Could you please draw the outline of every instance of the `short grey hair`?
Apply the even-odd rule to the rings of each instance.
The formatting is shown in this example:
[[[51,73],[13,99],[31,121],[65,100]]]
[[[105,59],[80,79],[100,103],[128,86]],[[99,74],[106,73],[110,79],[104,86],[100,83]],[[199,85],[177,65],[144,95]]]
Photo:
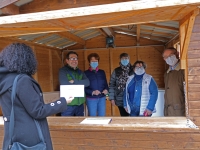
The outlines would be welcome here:
[[[168,50],[173,51],[175,55],[178,55],[178,52],[176,48],[172,47],[169,47],[165,49],[164,50],[162,54],[163,57],[164,52]]]

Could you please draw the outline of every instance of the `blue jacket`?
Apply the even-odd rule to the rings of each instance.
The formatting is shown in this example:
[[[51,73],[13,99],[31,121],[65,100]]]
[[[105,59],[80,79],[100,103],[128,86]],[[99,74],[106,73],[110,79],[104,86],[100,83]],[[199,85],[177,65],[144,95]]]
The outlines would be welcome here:
[[[86,97],[93,98],[98,98],[106,96],[104,94],[96,95],[92,95],[92,92],[96,90],[100,90],[98,91],[103,92],[104,89],[108,90],[108,86],[105,73],[104,71],[100,69],[94,70],[89,69],[84,72],[87,77],[88,78],[90,82],[90,86],[86,87],[85,89]]]
[[[135,76],[130,82],[127,89],[125,89],[124,94],[123,100],[124,104],[124,107],[128,107],[126,105],[126,95],[127,97],[126,93],[128,93],[128,98],[129,96],[128,102],[130,106],[140,107],[141,100],[142,88],[142,79],[140,80],[136,83],[135,78]],[[149,102],[146,108],[150,110],[151,111],[153,111],[157,100],[158,94],[158,89],[156,83],[152,77],[149,85],[149,87],[150,97]]]

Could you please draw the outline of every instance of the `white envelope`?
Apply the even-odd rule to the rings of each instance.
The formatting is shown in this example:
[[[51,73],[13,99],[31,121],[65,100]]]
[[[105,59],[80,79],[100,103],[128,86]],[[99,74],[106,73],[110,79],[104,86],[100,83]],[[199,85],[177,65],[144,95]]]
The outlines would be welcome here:
[[[64,98],[71,97],[83,97],[85,96],[84,91],[84,85],[60,85],[60,97],[66,97]]]

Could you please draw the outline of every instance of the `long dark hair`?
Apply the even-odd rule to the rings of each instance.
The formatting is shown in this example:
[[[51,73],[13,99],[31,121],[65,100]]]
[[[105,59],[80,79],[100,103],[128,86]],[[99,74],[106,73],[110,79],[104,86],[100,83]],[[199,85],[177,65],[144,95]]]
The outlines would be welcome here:
[[[0,54],[0,65],[5,67],[11,72],[24,73],[29,75],[33,75],[37,70],[37,61],[33,52],[31,48],[31,47],[28,46],[22,43],[12,43],[3,49],[3,50]]]

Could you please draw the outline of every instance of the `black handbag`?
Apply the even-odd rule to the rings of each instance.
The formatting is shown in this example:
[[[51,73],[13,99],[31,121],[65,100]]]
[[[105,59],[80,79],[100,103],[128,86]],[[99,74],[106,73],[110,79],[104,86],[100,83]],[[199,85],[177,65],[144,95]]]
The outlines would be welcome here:
[[[21,74],[20,74],[16,76],[13,83],[11,96],[12,106],[10,118],[9,131],[9,135],[10,141],[9,150],[44,150],[48,149],[46,147],[46,143],[45,143],[43,135],[39,124],[37,120],[34,119],[34,121],[36,125],[41,142],[33,146],[29,147],[22,144],[18,142],[12,142],[12,138],[14,129],[14,102],[16,95],[16,89],[17,81],[20,75],[21,76],[23,75]]]

